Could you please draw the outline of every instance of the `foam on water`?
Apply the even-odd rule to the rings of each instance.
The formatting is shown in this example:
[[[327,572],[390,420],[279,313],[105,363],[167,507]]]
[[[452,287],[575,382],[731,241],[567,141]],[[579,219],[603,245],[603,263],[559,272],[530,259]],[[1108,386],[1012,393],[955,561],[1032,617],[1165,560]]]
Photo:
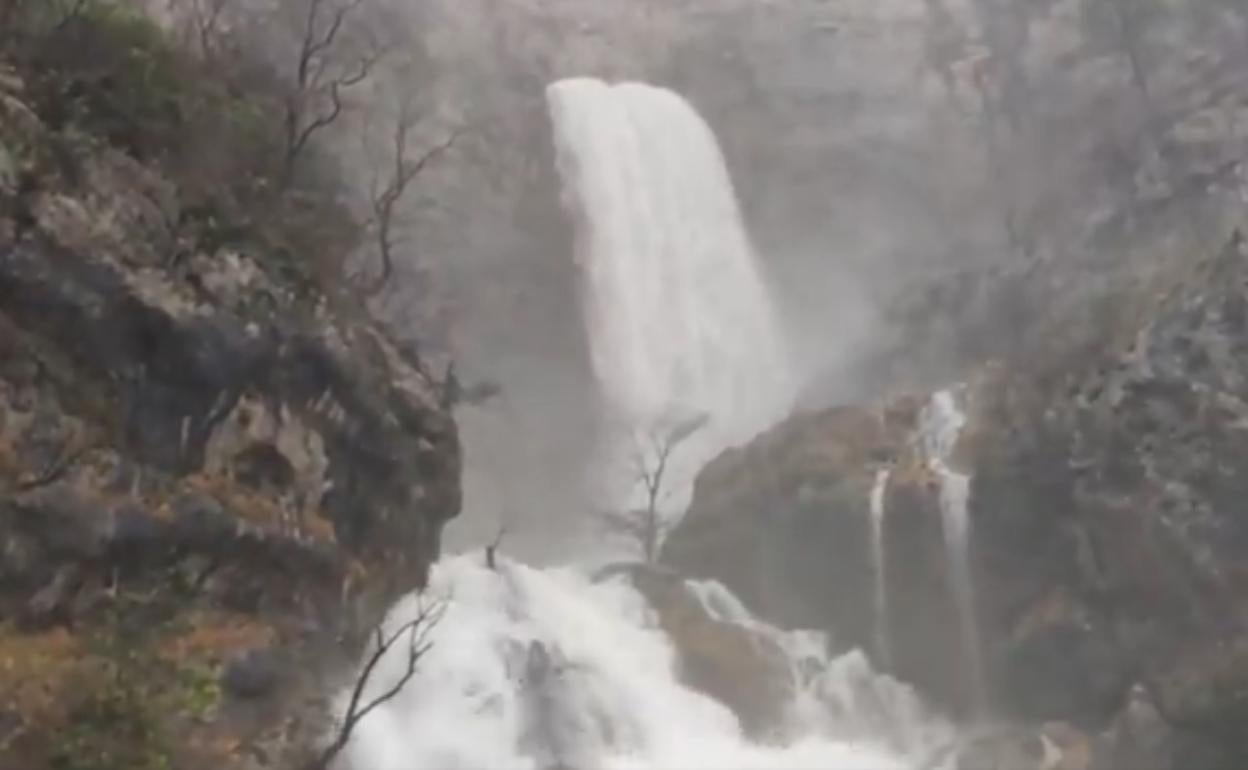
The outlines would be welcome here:
[[[780,640],[801,675],[789,732],[778,745],[756,745],[745,739],[735,716],[721,704],[680,684],[674,654],[645,601],[622,577],[598,584],[573,568],[538,570],[507,561],[491,572],[474,556],[453,558],[436,566],[428,595],[448,597],[448,608],[415,678],[396,697],[363,721],[349,750],[352,761],[370,770],[446,770],[582,768],[625,770],[902,770],[917,766],[917,756],[944,734],[942,727],[925,715],[909,690],[874,673],[860,653],[829,660],[823,638],[810,634],[788,634],[759,623],[722,585],[697,589],[728,618],[735,618]],[[372,690],[380,693],[406,670],[402,650],[394,650],[380,665]],[[413,597],[394,608],[391,625],[413,615],[418,600]]]

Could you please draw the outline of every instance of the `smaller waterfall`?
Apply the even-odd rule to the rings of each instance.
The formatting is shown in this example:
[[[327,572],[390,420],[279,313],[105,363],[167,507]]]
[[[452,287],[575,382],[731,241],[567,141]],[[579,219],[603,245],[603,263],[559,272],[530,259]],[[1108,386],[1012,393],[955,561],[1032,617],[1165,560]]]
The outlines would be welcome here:
[[[687,580],[686,585],[711,618],[746,628],[775,644],[786,655],[794,694],[786,720],[792,738],[816,736],[826,739],[851,742],[869,740],[882,742],[892,751],[909,758],[930,757],[949,742],[952,731],[926,708],[911,688],[877,671],[860,649],[835,657],[829,655],[829,635],[814,630],[781,630],[758,619],[724,586],[715,580]]]
[[[870,497],[871,534],[874,577],[874,603],[876,652],[881,666],[887,666],[891,659],[891,647],[888,617],[887,563],[885,538],[886,494],[891,472],[888,468],[878,470]]]
[[[967,656],[974,708],[980,712],[984,706],[985,694],[981,644],[976,612],[975,588],[970,563],[971,524],[969,514],[970,476],[952,469],[949,463],[966,421],[953,391],[943,390],[934,394],[922,417],[921,436],[929,467],[939,478],[942,525],[964,648]]]

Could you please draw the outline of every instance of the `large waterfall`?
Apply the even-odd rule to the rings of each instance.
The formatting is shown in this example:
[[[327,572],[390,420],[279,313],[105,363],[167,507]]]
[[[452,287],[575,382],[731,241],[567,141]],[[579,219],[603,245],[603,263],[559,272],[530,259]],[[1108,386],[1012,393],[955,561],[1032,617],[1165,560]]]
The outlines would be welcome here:
[[[693,414],[707,417],[707,427],[682,448],[671,491],[680,499],[697,468],[722,448],[745,441],[783,416],[791,391],[786,358],[768,294],[743,225],[732,184],[715,135],[688,102],[669,90],[633,83],[610,85],[598,80],[573,79],[551,85],[548,96],[566,201],[577,220],[583,303],[594,368],[616,431],[615,445],[635,441],[635,434]]]
[[[713,628],[733,628],[777,656],[783,704],[773,704],[779,727],[765,744],[749,740],[729,707],[683,684],[679,639],[664,635],[657,612],[630,583],[627,570],[598,581],[578,567],[535,569],[501,558],[493,569],[476,553],[436,564],[426,595],[446,602],[446,612],[431,634],[433,644],[410,682],[366,719],[347,748],[354,767],[376,770],[900,770],[942,766],[929,760],[951,737],[946,726],[929,715],[909,689],[874,672],[861,651],[831,658],[825,635],[777,630],[756,619],[719,583],[689,582],[682,585]],[[585,309],[596,370],[607,405],[625,433],[645,431],[675,416],[698,415],[707,425],[683,446],[677,483],[688,485],[699,464],[727,445],[743,441],[784,414],[790,390],[785,358],[767,293],[743,228],[725,165],[711,130],[685,101],[666,89],[576,79],[551,86],[549,96],[569,204],[578,212]],[[387,652],[369,682],[370,692],[383,693],[402,680],[409,664],[405,648]],[[391,610],[391,629],[416,616],[422,599],[414,596]]]
[[[909,690],[872,672],[860,652],[829,661],[820,635],[779,632],[752,618],[737,600],[716,584],[690,584],[712,617],[761,630],[788,655],[795,686],[787,717],[788,734],[764,746],[746,740],[735,716],[721,704],[680,684],[673,647],[659,629],[651,608],[622,576],[598,583],[575,569],[536,570],[506,560],[490,571],[478,553],[437,564],[427,595],[446,599],[448,608],[432,634],[433,644],[412,682],[362,723],[348,750],[353,767],[376,770],[913,770],[949,737],[943,726],[927,717]],[[406,669],[406,650],[394,649],[377,670],[371,692],[388,690]],[[392,624],[412,616],[418,600],[414,597],[392,610]]]

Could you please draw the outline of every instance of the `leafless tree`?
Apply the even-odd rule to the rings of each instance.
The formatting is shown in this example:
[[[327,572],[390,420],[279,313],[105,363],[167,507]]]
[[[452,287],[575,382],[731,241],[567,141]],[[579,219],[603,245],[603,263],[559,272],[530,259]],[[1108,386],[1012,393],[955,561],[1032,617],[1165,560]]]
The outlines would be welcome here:
[[[381,264],[380,271],[364,291],[370,297],[375,297],[386,288],[393,273],[396,251],[406,240],[401,213],[401,206],[413,181],[433,163],[450,150],[462,133],[462,129],[456,128],[443,140],[413,158],[411,153],[412,133],[418,121],[418,115],[410,99],[402,99],[390,137],[389,155],[384,172],[375,173],[370,185],[368,229]]]
[[[417,673],[419,663],[432,647],[431,635],[445,615],[447,604],[444,600],[430,600],[422,595],[417,598],[416,615],[392,630],[387,630],[384,623],[378,625],[374,632],[369,653],[353,685],[346,710],[337,725],[333,739],[308,766],[305,770],[327,770],[348,745],[356,728],[373,711],[399,695]],[[403,650],[404,666],[399,677],[379,694],[372,697],[373,679],[379,664],[393,650]]]
[[[343,92],[364,82],[390,49],[367,32],[363,41],[349,41],[345,30],[349,20],[366,0],[307,0],[302,14],[300,38],[296,48],[294,72],[284,107],[284,145],[282,185],[289,186],[299,159],[315,135],[335,123],[344,112]]]
[[[228,20],[236,5],[236,0],[167,0],[166,9],[185,45],[192,46],[205,61],[214,61],[219,54],[222,43],[227,33]]]
[[[642,431],[637,437],[632,458],[633,480],[642,493],[642,507],[627,511],[606,511],[602,513],[603,524],[609,532],[627,537],[637,543],[647,564],[657,562],[659,548],[668,525],[664,520],[661,504],[670,492],[666,486],[673,456],[680,446],[709,423],[709,416],[702,414],[676,423],[663,423]]]

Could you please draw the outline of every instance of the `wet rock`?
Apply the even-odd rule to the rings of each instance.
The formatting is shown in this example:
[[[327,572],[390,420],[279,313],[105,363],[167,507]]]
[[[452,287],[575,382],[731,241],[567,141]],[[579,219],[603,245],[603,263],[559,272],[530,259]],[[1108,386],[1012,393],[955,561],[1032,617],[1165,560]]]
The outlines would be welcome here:
[[[19,495],[14,502],[20,527],[37,539],[51,556],[58,558],[91,560],[100,558],[104,554],[109,538],[109,522],[97,499],[76,490],[68,484],[59,483],[48,487]]]
[[[222,686],[227,693],[240,699],[251,700],[259,699],[269,696],[277,689],[285,675],[284,664],[279,653],[271,649],[255,649],[246,651],[230,660],[226,665],[222,675]]]
[[[1248,635],[1243,598],[1248,592],[1248,520],[1242,515],[1248,480],[1248,254],[1236,238],[1217,257],[1190,264],[1172,280],[1169,291],[1133,306],[1139,324],[1129,334],[1111,334],[1057,357],[984,367],[966,385],[966,422],[952,460],[970,474],[970,560],[989,696],[995,708],[1018,720],[1067,722],[1090,734],[1105,730],[1124,708],[1132,678],[1143,678],[1175,737],[1166,750],[1143,750],[1168,770],[1184,770],[1231,756],[1248,762],[1248,744],[1237,727],[1248,717]],[[873,650],[874,608],[841,596],[871,597],[876,588],[866,524],[867,499],[878,456],[857,446],[885,446],[894,463],[887,496],[884,567],[891,646],[877,661],[942,704],[966,703],[966,649],[954,629],[939,491],[912,450],[913,420],[901,430],[872,427],[871,410],[842,408],[793,418],[751,444],[724,454],[701,474],[688,515],[672,534],[663,559],[693,575],[717,578],[735,590],[761,617],[787,625],[849,631],[849,643]]]
[[[1105,734],[1103,755],[1097,769],[1166,770],[1174,766],[1173,759],[1175,733],[1157,709],[1151,698],[1142,686],[1134,685],[1131,689],[1125,706]]]
[[[9,708],[0,708],[0,744],[7,742],[13,736],[21,730],[25,721],[20,712],[15,711]]]
[[[16,163],[11,153],[1,141],[0,143],[0,196],[5,196],[14,194],[16,190],[17,178],[17,170]]]
[[[923,765],[925,770],[943,767],[952,770],[1093,770],[1093,738],[1067,724],[1053,723],[1038,728],[1021,725],[985,725],[972,728],[961,736],[951,745],[929,757]]]
[[[634,583],[658,614],[659,623],[676,648],[681,678],[689,686],[714,698],[730,708],[738,717],[746,733],[757,738],[770,737],[782,726],[785,708],[791,699],[794,685],[785,654],[773,641],[754,629],[712,617],[681,579],[668,573],[643,568],[634,572]]]
[[[28,586],[45,583],[50,577],[50,566],[46,554],[35,540],[27,534],[9,529],[0,530],[0,583],[4,583]]]
[[[454,419],[439,405],[436,383],[361,312],[344,312],[315,288],[268,270],[262,245],[242,242],[222,256],[185,226],[179,191],[156,164],[142,164],[91,138],[52,132],[29,106],[0,83],[0,141],[6,154],[19,144],[24,161],[61,155],[72,185],[39,163],[25,163],[21,201],[0,200],[0,616],[24,621],[0,632],[1,651],[50,648],[38,692],[10,694],[26,723],[18,756],[0,733],[0,767],[45,767],[64,740],[64,723],[54,712],[103,689],[91,672],[117,670],[119,682],[178,700],[177,714],[142,708],[135,725],[173,754],[160,759],[179,767],[249,768],[255,764],[238,742],[258,734],[276,767],[320,738],[324,703],[310,692],[357,658],[351,643],[396,596],[423,584],[438,550],[441,526],[460,511],[459,446]],[[219,684],[239,700],[240,710],[212,708],[219,689],[195,678],[230,660]],[[272,649],[301,664],[288,667],[255,651]],[[142,666],[151,657],[176,665]]]
[[[1041,721],[1060,715],[1076,723],[1095,724],[1118,706],[1129,682],[1125,662],[1111,637],[1112,631],[1090,613],[1055,597],[1039,609],[1041,615],[1029,617],[1017,630],[1013,642],[1002,642],[994,678],[1000,690],[1010,694],[1011,703],[1018,716]]]
[[[693,577],[719,580],[752,609],[781,626],[795,628],[835,628],[845,647],[873,648],[872,568],[868,501],[882,457],[899,457],[908,440],[903,413],[905,403],[892,410],[847,408],[791,419],[740,450],[728,451],[708,466],[699,477],[688,514],[664,545],[662,561]],[[829,558],[830,543],[839,543],[835,557]]]
[[[223,545],[232,539],[237,529],[237,522],[228,514],[217,500],[203,493],[192,493],[180,497],[173,502],[174,528],[180,542],[196,545],[210,550]]]
[[[82,575],[77,565],[64,565],[57,570],[51,582],[35,593],[27,603],[22,617],[23,625],[29,628],[42,628],[69,620],[71,603],[81,584]]]
[[[113,511],[111,517],[111,527],[107,536],[109,547],[115,559],[124,560],[127,556],[134,558],[157,556],[159,551],[170,546],[167,523],[159,519],[145,509],[133,504],[125,504]]]

